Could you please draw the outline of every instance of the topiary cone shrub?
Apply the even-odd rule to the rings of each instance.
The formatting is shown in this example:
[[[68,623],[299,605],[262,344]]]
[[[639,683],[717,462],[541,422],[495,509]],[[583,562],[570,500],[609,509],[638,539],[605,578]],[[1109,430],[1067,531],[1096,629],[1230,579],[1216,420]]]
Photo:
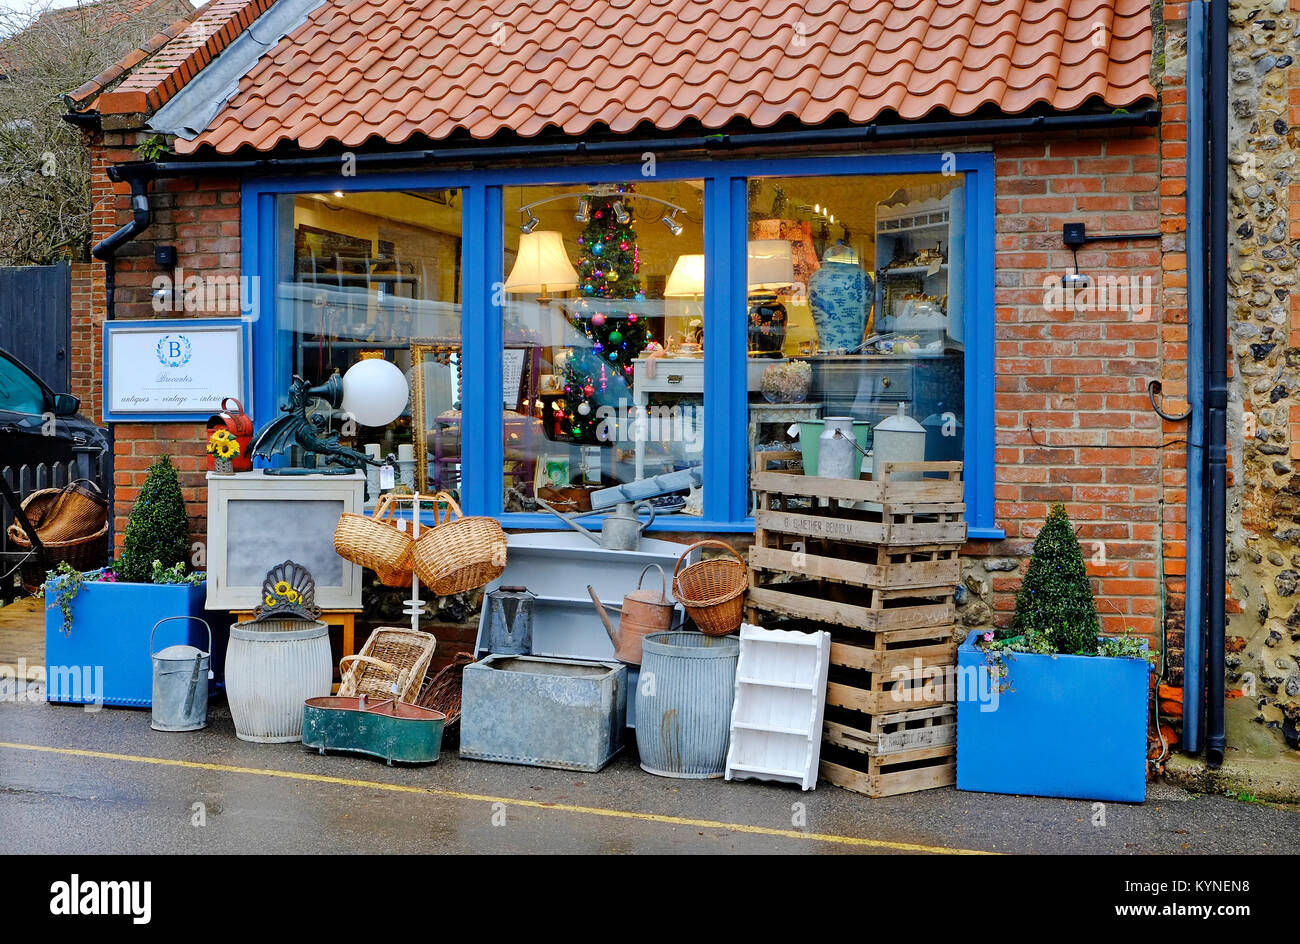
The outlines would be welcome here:
[[[1088,655],[1097,654],[1100,627],[1091,586],[1081,548],[1062,503],[1055,503],[1034,544],[1029,569],[1016,597],[1013,629],[1020,634],[1043,633],[1058,653]]]
[[[153,561],[159,561],[163,569],[186,563],[189,545],[189,524],[183,496],[177,473],[168,456],[162,456],[150,467],[144,484],[130,513],[121,556],[113,567],[119,580],[140,583],[152,583]]]

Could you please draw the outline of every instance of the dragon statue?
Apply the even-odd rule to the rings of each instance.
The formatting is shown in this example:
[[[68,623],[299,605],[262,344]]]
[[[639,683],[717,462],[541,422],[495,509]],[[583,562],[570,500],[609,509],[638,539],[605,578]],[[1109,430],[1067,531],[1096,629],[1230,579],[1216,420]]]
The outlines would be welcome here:
[[[312,400],[322,399],[335,409],[341,407],[343,396],[342,378],[335,372],[324,385],[312,387],[301,377],[295,375],[289,388],[288,403],[280,406],[284,415],[267,425],[259,434],[252,448],[252,455],[268,459],[279,453],[286,453],[295,445],[303,449],[303,468],[275,468],[264,470],[269,474],[305,474],[309,473],[346,474],[379,463],[363,454],[339,443],[339,433],[326,431],[326,418],[317,413],[308,413]],[[316,459],[323,456],[326,467],[316,468]]]

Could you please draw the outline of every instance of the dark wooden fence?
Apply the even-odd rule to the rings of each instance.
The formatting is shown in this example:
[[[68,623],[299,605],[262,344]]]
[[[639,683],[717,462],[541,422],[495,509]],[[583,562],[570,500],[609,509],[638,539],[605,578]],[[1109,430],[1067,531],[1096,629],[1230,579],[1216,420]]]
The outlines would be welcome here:
[[[67,262],[50,266],[0,267],[0,347],[24,363],[56,392],[67,392],[70,386],[71,268]]]

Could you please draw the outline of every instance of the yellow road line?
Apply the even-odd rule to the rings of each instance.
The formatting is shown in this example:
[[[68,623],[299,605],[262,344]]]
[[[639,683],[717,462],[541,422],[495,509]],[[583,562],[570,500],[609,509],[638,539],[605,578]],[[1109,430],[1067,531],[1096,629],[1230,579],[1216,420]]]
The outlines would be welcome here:
[[[0,748],[164,766],[271,777],[488,803],[500,803],[521,807],[710,829],[723,829],[734,832],[813,841],[902,852],[959,855],[996,855],[990,852],[831,834],[804,832],[792,829],[782,829],[625,810],[620,810],[479,794],[267,768],[253,768],[185,760],[6,742],[0,742]]]

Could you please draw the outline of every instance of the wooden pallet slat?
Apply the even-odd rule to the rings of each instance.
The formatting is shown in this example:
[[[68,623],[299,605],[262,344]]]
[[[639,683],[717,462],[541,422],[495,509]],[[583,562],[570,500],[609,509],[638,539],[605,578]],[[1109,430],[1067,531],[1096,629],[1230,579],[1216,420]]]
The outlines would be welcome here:
[[[877,798],[955,784],[955,744],[925,747],[882,756],[866,755],[825,743],[819,769],[820,778],[840,787]]]

